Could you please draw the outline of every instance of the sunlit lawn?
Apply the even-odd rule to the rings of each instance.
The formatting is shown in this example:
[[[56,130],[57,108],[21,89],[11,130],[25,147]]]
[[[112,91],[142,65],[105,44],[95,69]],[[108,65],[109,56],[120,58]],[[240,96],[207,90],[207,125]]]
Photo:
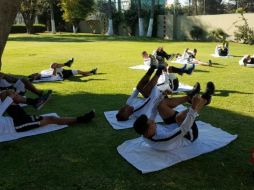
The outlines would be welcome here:
[[[253,77],[254,69],[241,67],[237,64],[241,56],[245,54],[254,54],[253,46],[230,43],[230,53],[236,57],[224,59],[211,57],[216,43],[208,42],[174,42],[155,39],[141,39],[82,34],[78,35],[66,34],[56,35],[44,34],[30,36],[26,35],[11,35],[8,42],[4,53],[2,71],[8,73],[25,76],[48,68],[51,62],[63,62],[74,56],[75,61],[72,68],[86,71],[98,67],[98,75],[80,78],[75,78],[61,82],[45,83],[37,84],[37,88],[54,90],[52,98],[38,114],[50,112],[56,112],[62,116],[74,116],[82,114],[92,108],[96,108],[97,116],[93,122],[87,125],[79,125],[55,132],[0,144],[0,189],[78,189],[176,189],[254,189],[254,180],[251,174],[254,168],[249,162],[250,156],[250,150],[254,145],[254,82]],[[213,81],[216,85],[216,93],[210,106],[204,109],[199,119],[208,122],[233,134],[239,134],[238,139],[229,145],[219,150],[176,165],[158,172],[143,175],[123,159],[116,151],[116,147],[126,140],[138,137],[132,129],[117,131],[112,129],[104,117],[103,112],[119,108],[125,101],[144,72],[127,68],[142,63],[141,53],[144,49],[150,52],[158,46],[163,46],[166,51],[174,53],[181,52],[187,47],[198,49],[198,59],[206,61],[211,58],[215,65],[211,67],[198,66],[192,75],[179,77],[180,81],[192,85],[198,80],[201,84],[204,91],[206,81]],[[34,109],[28,108],[28,112],[34,113]]]

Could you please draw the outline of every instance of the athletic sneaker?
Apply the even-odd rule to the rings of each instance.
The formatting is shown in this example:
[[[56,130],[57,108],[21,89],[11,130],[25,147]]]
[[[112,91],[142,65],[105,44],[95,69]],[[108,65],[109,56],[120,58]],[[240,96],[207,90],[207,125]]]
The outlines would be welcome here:
[[[206,87],[206,91],[202,94],[202,98],[207,100],[207,103],[204,105],[206,105],[210,104],[211,100],[211,96],[214,94],[215,90],[215,86],[213,82],[208,82]]]
[[[95,74],[97,73],[97,68],[93,69],[90,71],[90,73]]]
[[[47,102],[50,98],[52,94],[52,90],[48,90],[48,92],[44,95],[43,95],[37,99],[37,103],[34,105],[35,109],[40,110]]]
[[[188,92],[187,91],[187,95],[190,99],[191,100],[187,102],[191,103],[192,98],[196,95],[199,94],[200,90],[201,90],[200,85],[200,83],[198,82],[196,82],[195,85],[194,85],[192,90]]]
[[[195,68],[195,64],[192,64],[189,68],[185,70],[185,73],[191,75],[193,71]]]
[[[75,58],[71,58],[71,59],[67,61],[64,65],[70,67],[71,67],[72,63],[73,65],[74,59]]]
[[[77,122],[80,123],[87,123],[91,121],[95,116],[95,110],[91,110],[90,112],[84,114],[83,116],[77,117]]]

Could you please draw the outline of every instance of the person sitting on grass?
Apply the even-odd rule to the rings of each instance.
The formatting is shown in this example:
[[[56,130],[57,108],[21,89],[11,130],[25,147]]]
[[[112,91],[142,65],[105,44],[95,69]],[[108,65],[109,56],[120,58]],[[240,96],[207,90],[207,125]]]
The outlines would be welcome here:
[[[216,47],[216,50],[215,50],[219,56],[228,56],[229,50],[229,43],[226,41],[225,40],[222,44],[218,44]]]
[[[77,117],[65,117],[45,116],[29,115],[18,105],[17,104],[21,103],[20,100],[20,96],[16,93],[12,91],[12,92],[8,91],[10,93],[0,94],[0,125],[1,131],[8,131],[7,127],[14,127],[17,132],[21,132],[26,131],[43,126],[51,124],[66,125],[70,125],[82,123],[87,123],[91,121],[95,116],[95,111],[93,110],[81,116]],[[9,116],[7,117],[2,115],[6,112]],[[10,117],[11,117],[12,121],[10,121]]]
[[[245,58],[243,60],[244,66],[247,66],[247,64],[254,64],[254,56],[249,55],[245,56]]]
[[[160,89],[156,85],[164,67],[163,66],[159,66],[155,74],[151,79],[151,77],[156,67],[152,65],[145,75],[142,78],[137,85],[136,88],[132,94],[128,99],[125,105],[121,108],[120,109],[116,115],[117,120],[120,121],[124,121],[128,120],[130,116],[138,117],[142,114],[145,114],[149,116],[151,113],[151,109],[150,109],[156,102],[160,101],[165,98],[165,94],[172,93],[170,88],[169,87],[169,86],[163,90],[158,90]],[[198,91],[197,87],[196,87],[186,96],[178,98],[179,103],[184,103],[190,100],[193,95],[196,91]],[[137,99],[139,92],[145,98],[143,99]]]
[[[168,100],[168,105],[163,102],[164,100],[158,105],[155,104],[153,108],[153,115],[150,117],[144,114],[138,117],[134,123],[134,128],[137,133],[143,136],[143,139],[147,142],[150,147],[157,150],[166,151],[173,150],[190,144],[195,141],[198,137],[198,129],[195,120],[199,113],[205,105],[208,105],[211,101],[211,97],[214,92],[215,88],[214,84],[211,82],[207,83],[206,91],[200,97],[197,93],[191,100],[192,104],[190,108],[186,110],[179,113],[171,109],[178,104],[173,100],[175,99]],[[161,116],[164,120],[167,125],[166,126],[156,125],[154,119],[157,113],[157,110]]]
[[[188,49],[190,48],[186,48],[183,55],[179,54],[176,55],[176,59],[179,60],[180,60],[180,62],[191,64],[196,64],[204,66],[212,66],[212,61],[210,60],[207,61],[209,62],[203,62],[197,59],[196,58],[197,53],[197,49],[191,50]]]
[[[150,55],[146,52],[148,51],[143,51],[142,54],[142,56],[144,60],[144,64],[148,66],[154,66],[156,68],[160,65],[166,69],[167,67],[168,72],[171,73],[176,73],[180,75],[183,75],[185,73],[189,75],[191,75],[194,69],[195,69],[195,65],[194,64],[187,68],[187,64],[185,64],[182,68],[178,68],[173,66],[168,66],[168,65],[165,61],[164,63],[164,58],[162,58],[157,56],[157,59],[154,55]]]
[[[29,100],[25,103],[32,105],[33,105],[37,108],[35,109],[39,109],[48,101],[52,94],[52,90],[44,91],[36,88],[31,82],[24,78],[20,78],[7,74],[0,72],[0,91],[4,90],[8,90],[10,89],[14,91],[23,96],[26,92],[27,90],[37,95],[38,97],[36,104],[34,101],[33,104],[30,100],[32,99],[26,99]]]
[[[155,58],[159,60],[164,59],[162,60],[166,59],[168,61],[172,60],[174,58],[175,54],[168,54],[168,53],[164,51],[163,47],[158,47],[157,49],[153,51],[152,55],[156,57]]]
[[[97,72],[97,68],[93,69],[90,71],[72,70],[62,68],[66,66],[70,68],[74,61],[74,59],[73,58],[64,63],[55,63],[51,64],[50,69],[48,70],[49,72],[45,74],[41,73],[35,73],[28,76],[28,77],[31,82],[35,80],[40,80],[44,78],[49,78],[53,76],[59,76],[63,79],[66,79],[79,74],[79,75],[86,76],[95,75]]]

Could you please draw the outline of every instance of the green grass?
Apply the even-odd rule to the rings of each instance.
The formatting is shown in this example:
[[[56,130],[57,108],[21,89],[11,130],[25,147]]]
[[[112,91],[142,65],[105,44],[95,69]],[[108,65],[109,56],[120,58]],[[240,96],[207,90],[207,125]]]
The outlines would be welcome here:
[[[0,144],[0,189],[43,189],[48,190],[69,189],[73,190],[86,189],[136,189],[140,190],[145,189],[242,189],[254,189],[254,180],[251,173],[254,169],[249,162],[250,150],[254,145],[254,84],[253,75],[254,69],[241,67],[237,64],[240,57],[245,54],[253,54],[253,46],[230,43],[230,53],[238,57],[225,59],[209,57],[214,50],[216,43],[206,42],[178,42],[164,41],[157,39],[153,40],[122,37],[111,37],[84,34],[80,35],[64,34],[59,35],[41,34],[39,35],[11,35],[8,42],[4,53],[2,71],[8,73],[24,76],[48,68],[51,62],[63,62],[74,56],[75,61],[72,67],[81,70],[89,70],[98,66],[98,75],[82,78],[75,78],[61,82],[36,84],[37,88],[54,90],[52,98],[43,109],[35,114],[55,112],[62,116],[74,116],[79,115],[92,108],[96,108],[97,118],[87,125],[79,125],[55,132]],[[111,128],[104,117],[103,112],[116,109],[123,105],[133,88],[144,73],[144,71],[131,70],[127,67],[142,63],[141,53],[144,49],[150,52],[158,46],[163,46],[167,52],[182,52],[186,47],[199,49],[198,56],[200,60],[206,61],[210,58],[216,64],[212,67],[197,66],[195,72],[190,76],[179,77],[180,81],[191,85],[199,80],[204,90],[207,81],[213,81],[216,85],[216,93],[210,106],[205,108],[198,119],[208,122],[233,134],[239,134],[238,139],[224,148],[218,150],[178,164],[158,172],[142,175],[116,152],[116,147],[126,140],[138,137],[132,129],[117,131]],[[34,113],[29,107],[27,112]]]

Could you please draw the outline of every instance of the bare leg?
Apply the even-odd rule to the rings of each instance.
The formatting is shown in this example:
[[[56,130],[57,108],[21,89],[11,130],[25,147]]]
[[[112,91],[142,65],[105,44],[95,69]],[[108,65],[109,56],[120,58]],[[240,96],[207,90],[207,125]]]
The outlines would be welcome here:
[[[16,104],[21,103],[26,103],[26,98],[25,98],[12,90],[4,90],[6,91],[2,91],[0,94],[0,99],[3,100],[8,96],[11,97]]]
[[[197,95],[193,97],[192,102],[192,106],[191,106],[194,111],[198,113],[198,111],[199,113],[206,104],[207,102],[207,100],[203,98],[198,95]],[[189,110],[185,110],[185,111],[178,113],[176,117],[176,120],[178,124],[179,125],[183,124],[182,123],[185,119],[187,115],[188,111]]]
[[[24,78],[20,80],[24,83],[26,89],[38,95],[38,96],[42,96],[43,95],[43,91],[36,88],[31,82],[26,79],[25,80]]]
[[[85,76],[89,76],[94,74],[89,71],[85,71],[77,70],[78,72],[78,74]]]
[[[183,97],[179,97],[166,99],[162,100],[158,106],[158,111],[160,115],[163,119],[166,119],[174,115],[175,113],[176,112],[172,109],[179,105],[188,101],[189,99],[188,95]]]
[[[198,60],[196,60],[191,63],[196,64],[197,64],[205,66],[210,66],[210,64],[205,62],[202,62]]]
[[[150,96],[152,90],[156,85],[158,81],[159,77],[159,75],[155,74],[149,82],[148,80],[148,83],[143,87],[144,88],[139,90],[139,91],[145,98],[149,97],[149,94]]]
[[[77,123],[77,119],[73,117],[62,117],[60,118],[52,116],[46,116],[40,121],[40,125],[43,126],[50,124],[66,125],[70,125],[75,124]]]
[[[136,88],[137,88],[140,93],[142,90],[149,81],[153,72],[154,72],[154,68],[149,68],[149,69],[146,74],[142,77],[138,84]]]

